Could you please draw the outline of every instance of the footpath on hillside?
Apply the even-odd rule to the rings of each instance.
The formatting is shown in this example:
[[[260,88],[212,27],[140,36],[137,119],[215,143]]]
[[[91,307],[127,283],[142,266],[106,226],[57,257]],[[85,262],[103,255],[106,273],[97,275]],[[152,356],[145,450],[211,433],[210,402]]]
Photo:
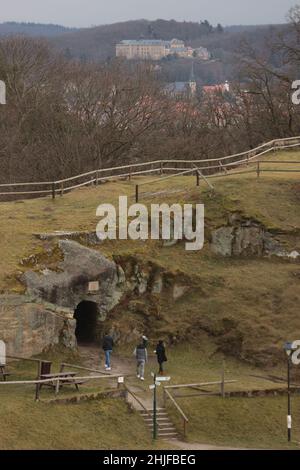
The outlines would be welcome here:
[[[127,387],[135,394],[146,409],[150,411],[153,409],[153,404],[151,392],[148,390],[148,386],[137,379],[135,373],[135,361],[134,357],[130,358],[124,357],[114,354],[112,358],[113,368],[112,374],[123,374],[128,376]],[[79,353],[83,363],[86,367],[98,369],[103,369],[103,354],[101,348],[94,346],[79,346]],[[242,450],[226,447],[221,447],[205,444],[185,442],[185,441],[178,439],[173,439],[170,442],[166,441],[166,445],[173,449],[188,450]],[[143,409],[129,393],[128,401],[136,411],[140,411]],[[162,408],[163,404],[160,395],[158,398],[157,406]],[[152,367],[152,362],[150,364]]]

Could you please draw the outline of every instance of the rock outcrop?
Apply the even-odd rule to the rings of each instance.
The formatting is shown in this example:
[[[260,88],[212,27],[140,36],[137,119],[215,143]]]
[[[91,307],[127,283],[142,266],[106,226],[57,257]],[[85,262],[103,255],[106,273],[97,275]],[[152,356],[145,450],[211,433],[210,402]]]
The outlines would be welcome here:
[[[10,295],[0,296],[0,337],[6,344],[8,354],[24,357],[30,357],[58,344],[61,344],[69,348],[74,348],[76,344],[75,331],[76,322],[73,318],[72,312],[65,309],[59,309],[55,306],[50,304],[46,304],[28,296]]]
[[[236,214],[232,214],[229,218],[228,225],[224,226],[212,231],[211,236],[211,250],[216,254],[223,256],[244,257],[253,256],[257,257],[268,256],[276,256],[295,260],[300,257],[300,253],[295,249],[289,250],[281,244],[274,234],[269,231],[259,222],[252,219],[244,218]],[[296,244],[300,244],[299,238]]]
[[[106,258],[98,252],[73,241],[63,240],[59,242],[59,247],[63,254],[63,261],[59,263],[57,271],[48,271],[40,273],[29,271],[24,274],[23,280],[27,288],[28,294],[60,306],[75,309],[79,303],[85,300],[97,303],[101,319],[105,319],[107,312],[117,304],[123,293],[123,280],[119,276],[119,271],[115,263]],[[91,292],[89,288],[91,282],[96,283],[99,287]]]
[[[122,339],[130,341],[134,337],[139,337],[150,317],[159,315],[156,308],[157,296],[167,297],[176,302],[188,293],[192,287],[192,282],[180,273],[169,273],[154,263],[131,257],[116,257],[115,261],[109,260],[98,251],[84,246],[74,240],[59,240],[55,250],[55,262],[51,261],[51,254],[42,263],[38,257],[32,256],[24,265],[31,268],[20,277],[26,288],[26,296],[3,296],[0,300],[0,338],[6,342],[9,352],[25,357],[40,353],[45,349],[60,344],[73,349],[76,345],[74,312],[83,302],[94,303],[96,308],[95,338],[100,338],[103,331],[103,323],[115,308],[123,310],[123,302],[129,302],[128,310],[136,320],[134,328],[130,328],[126,336],[122,329]],[[117,324],[109,322],[117,340],[119,334]],[[52,262],[49,269],[48,261]],[[138,318],[144,320],[139,323]]]

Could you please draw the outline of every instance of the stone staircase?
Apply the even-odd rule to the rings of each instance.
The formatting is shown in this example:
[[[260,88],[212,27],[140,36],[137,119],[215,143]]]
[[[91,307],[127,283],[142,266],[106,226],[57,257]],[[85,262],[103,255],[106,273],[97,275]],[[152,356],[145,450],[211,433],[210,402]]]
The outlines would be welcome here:
[[[175,427],[171,421],[165,408],[157,408],[158,438],[169,440],[173,439],[177,439],[180,437]],[[148,427],[150,432],[153,433],[153,410],[149,410],[148,413],[144,410],[141,410],[140,412],[146,423]],[[150,418],[149,413],[151,416]]]

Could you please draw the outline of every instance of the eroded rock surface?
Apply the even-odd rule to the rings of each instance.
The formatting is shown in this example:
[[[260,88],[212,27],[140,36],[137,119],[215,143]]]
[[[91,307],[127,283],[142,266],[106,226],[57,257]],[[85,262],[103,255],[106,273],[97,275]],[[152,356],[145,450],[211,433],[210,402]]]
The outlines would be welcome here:
[[[23,357],[30,357],[58,344],[61,344],[69,348],[74,348],[76,344],[75,333],[76,322],[72,317],[72,312],[65,309],[59,309],[55,306],[36,301],[32,298],[28,296],[10,295],[0,296],[0,338],[5,341],[7,349],[7,354],[15,355]]]
[[[40,273],[29,271],[24,274],[23,280],[26,285],[28,294],[60,306],[75,309],[82,300],[93,301],[99,306],[99,313],[104,318],[108,311],[116,305],[122,295],[122,280],[119,276],[119,272],[115,263],[109,260],[98,252],[73,241],[63,240],[59,242],[59,247],[62,251],[63,255],[63,261],[59,264],[57,272],[51,271]],[[90,282],[97,282],[99,287],[96,291],[90,292],[89,289]]]
[[[269,231],[260,223],[251,219],[244,219],[241,217],[231,215],[228,221],[228,225],[224,226],[212,231],[211,236],[211,250],[216,254],[227,257],[233,256],[238,257],[257,256],[255,257],[270,256],[277,256],[293,260],[300,258],[300,253],[295,249],[289,250],[278,241],[275,235]],[[300,244],[299,239],[295,243]]]

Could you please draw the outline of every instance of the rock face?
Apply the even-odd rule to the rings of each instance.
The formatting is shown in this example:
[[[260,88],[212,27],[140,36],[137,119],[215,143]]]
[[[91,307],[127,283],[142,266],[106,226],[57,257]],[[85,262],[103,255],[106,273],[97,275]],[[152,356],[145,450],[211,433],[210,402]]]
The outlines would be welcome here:
[[[230,226],[226,227],[222,227],[216,230],[212,234],[212,249],[216,254],[220,254],[224,256],[262,256],[264,249],[264,229],[260,226],[252,224],[235,227]]]
[[[232,215],[229,219],[228,225],[224,226],[212,231],[211,238],[211,250],[216,254],[223,256],[233,256],[240,257],[255,256],[259,257],[264,256],[276,256],[283,257],[295,260],[300,256],[299,252],[295,250],[291,252],[287,251],[280,243],[273,234],[268,231],[262,224],[254,220],[235,217]]]
[[[6,344],[8,354],[24,357],[30,357],[35,354],[41,353],[44,350],[59,343],[69,348],[74,348],[76,344],[75,333],[76,322],[71,317],[70,313],[63,309],[59,310],[54,306],[40,302],[36,303],[33,299],[27,296],[7,295],[9,296],[0,296],[0,337]]]
[[[109,260],[96,250],[88,248],[72,240],[60,240],[58,244],[59,258],[50,270],[46,265],[38,265],[33,258],[31,264],[36,270],[26,271],[22,276],[22,280],[26,287],[26,296],[4,296],[0,302],[0,338],[6,342],[9,352],[22,356],[31,356],[57,344],[62,344],[70,348],[76,347],[76,326],[78,326],[77,335],[92,322],[92,335],[89,340],[99,339],[103,332],[103,324],[109,313],[114,311],[114,307],[123,309],[124,303],[129,302],[129,311],[134,321],[134,327],[130,327],[126,336],[122,330],[122,338],[129,341],[133,337],[140,337],[144,330],[145,322],[138,322],[138,316],[146,320],[154,315],[158,315],[156,307],[158,295],[168,296],[175,301],[186,295],[190,288],[186,279],[181,275],[168,273],[154,263],[145,263],[132,257],[119,258],[116,262]],[[117,323],[110,325],[118,338]]]
[[[102,320],[105,319],[107,312],[117,304],[121,297],[123,292],[123,281],[119,276],[119,271],[115,263],[110,261],[98,252],[83,246],[76,242],[72,241],[63,240],[59,242],[59,247],[63,254],[63,260],[58,266],[59,272],[48,271],[41,273],[31,271],[24,273],[24,282],[26,285],[28,294],[60,306],[75,309],[80,302],[84,301],[94,301],[98,306],[100,315]],[[91,282],[97,283],[98,287],[91,292],[89,288]]]

